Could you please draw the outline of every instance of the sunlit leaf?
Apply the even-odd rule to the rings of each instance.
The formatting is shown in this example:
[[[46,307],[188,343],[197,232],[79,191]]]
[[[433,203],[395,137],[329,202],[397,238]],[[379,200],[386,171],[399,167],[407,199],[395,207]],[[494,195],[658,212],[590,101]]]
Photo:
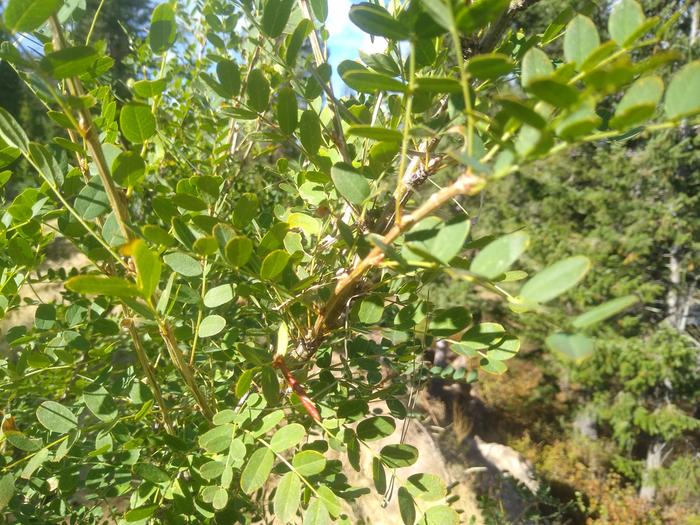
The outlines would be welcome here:
[[[583,279],[590,269],[591,264],[589,258],[582,256],[573,256],[555,263],[539,272],[529,280],[525,284],[519,293],[526,301],[536,303],[544,303],[553,299],[562,294],[574,286]]]
[[[152,14],[149,32],[149,43],[153,52],[159,54],[165,52],[173,45],[176,35],[175,11],[172,4],[166,2],[156,6]]]
[[[577,329],[584,328],[603,321],[623,311],[639,301],[637,296],[629,295],[605,302],[576,317],[572,322],[572,326]]]

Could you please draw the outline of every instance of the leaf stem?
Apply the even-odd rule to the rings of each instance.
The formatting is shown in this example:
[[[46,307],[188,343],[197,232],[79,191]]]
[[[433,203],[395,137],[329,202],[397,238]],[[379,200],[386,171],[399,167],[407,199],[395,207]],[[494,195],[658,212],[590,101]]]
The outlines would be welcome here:
[[[415,42],[413,39],[410,45],[408,89],[404,97],[405,110],[404,111],[402,143],[401,147],[400,162],[395,194],[395,212],[394,223],[401,223],[401,218],[402,198],[405,191],[405,185],[403,179],[406,171],[407,161],[408,145],[410,137],[412,105],[413,101],[415,86],[415,71],[416,67],[415,52]]]
[[[466,143],[468,156],[473,154],[473,138],[475,125],[470,90],[470,81],[469,76],[464,66],[464,59],[462,52],[458,30],[455,23],[453,10],[451,2],[448,2],[452,21],[450,29],[451,40],[452,40],[458,66],[467,119],[467,138]]]

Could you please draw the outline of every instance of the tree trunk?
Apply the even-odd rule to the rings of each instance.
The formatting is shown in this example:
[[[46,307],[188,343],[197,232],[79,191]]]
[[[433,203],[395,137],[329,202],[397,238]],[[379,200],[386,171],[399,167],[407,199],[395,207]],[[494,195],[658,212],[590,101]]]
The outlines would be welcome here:
[[[659,439],[655,439],[648,447],[644,471],[642,477],[642,481],[639,493],[639,497],[644,500],[649,502],[653,502],[656,495],[655,476],[655,472],[662,467],[663,459],[663,451],[666,444]]]

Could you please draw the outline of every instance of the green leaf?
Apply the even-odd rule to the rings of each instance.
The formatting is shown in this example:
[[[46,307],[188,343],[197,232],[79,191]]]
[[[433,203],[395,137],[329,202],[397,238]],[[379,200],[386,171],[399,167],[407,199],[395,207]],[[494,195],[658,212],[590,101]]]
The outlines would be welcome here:
[[[235,61],[229,59],[225,59],[218,62],[216,70],[218,79],[221,87],[228,98],[236,97],[240,91],[241,83],[240,70]]]
[[[415,88],[417,93],[462,93],[462,87],[460,82],[453,78],[445,77],[419,77],[415,79]]]
[[[53,14],[62,6],[64,0],[9,0],[4,9],[4,18],[6,27],[14,32],[29,32],[38,28]]]
[[[285,56],[285,62],[287,66],[294,66],[299,52],[306,38],[313,30],[313,23],[307,19],[302,19],[297,26],[287,42],[287,46]]]
[[[293,472],[287,472],[281,479],[277,486],[275,495],[273,501],[273,508],[275,517],[282,523],[291,523],[296,513],[300,503],[302,486],[301,481],[297,475]]]
[[[320,452],[313,450],[303,450],[303,451],[296,453],[292,461],[292,464],[300,475],[307,477],[322,473],[326,466],[326,459]]]
[[[229,424],[224,424],[207,431],[198,438],[198,445],[210,453],[217,453],[229,448],[233,439],[234,431],[233,425]]]
[[[128,103],[122,107],[119,120],[121,130],[124,136],[133,143],[140,144],[144,142],[156,133],[156,121],[150,107],[142,104],[132,103]]]
[[[361,137],[379,141],[396,142],[400,142],[402,139],[402,135],[399,131],[391,129],[371,126],[367,125],[355,125],[349,127],[347,131],[347,135]]]
[[[417,525],[458,525],[460,522],[460,517],[454,509],[447,505],[438,505],[428,509],[420,519]]]
[[[336,163],[331,170],[331,177],[338,193],[350,203],[360,205],[369,197],[371,190],[367,179],[352,166],[345,163]]]
[[[274,452],[281,452],[290,448],[296,447],[304,438],[306,435],[306,429],[301,425],[297,423],[293,423],[280,428],[272,437],[269,443]]]
[[[240,481],[240,486],[244,493],[251,494],[262,487],[266,482],[271,472],[274,462],[274,455],[272,451],[266,447],[258,449],[252,453],[241,474]]]
[[[570,86],[562,82],[552,79],[545,79],[534,80],[530,83],[527,90],[538,98],[554,106],[564,108],[572,105],[578,101],[578,92]]]
[[[161,506],[157,504],[152,504],[135,508],[128,511],[124,514],[124,518],[127,523],[140,522],[152,516]]]
[[[7,507],[15,492],[14,477],[12,473],[9,473],[0,478],[0,510],[4,509]]]
[[[164,91],[167,85],[166,78],[159,78],[154,80],[141,80],[134,83],[132,87],[134,92],[140,97],[145,98],[152,98],[161,95]]]
[[[157,254],[149,249],[146,243],[141,240],[136,240],[131,247],[131,253],[135,264],[137,275],[137,285],[142,291],[144,298],[149,299],[157,289],[160,280],[162,265]]]
[[[15,160],[21,156],[21,152],[18,148],[11,146],[7,146],[0,138],[0,167],[4,167],[12,164]],[[6,178],[9,171],[5,171],[3,176],[0,180],[0,188],[7,182]]]
[[[310,2],[313,13],[320,22],[325,22],[327,18],[328,12],[328,5],[327,0],[310,0]]]
[[[74,207],[77,213],[85,220],[92,220],[106,213],[110,208],[110,203],[99,176],[95,174],[85,185],[79,193],[74,203]]]
[[[665,112],[670,119],[677,119],[694,115],[700,112],[700,61],[694,61],[685,66],[673,76],[666,93],[665,102]]]
[[[127,151],[119,154],[112,163],[112,173],[115,181],[122,186],[133,186],[139,183],[143,178],[145,174],[146,166],[145,162],[138,152],[134,151]]]
[[[319,499],[313,497],[305,513],[302,525],[330,525],[332,521],[328,511]]]
[[[566,25],[576,13],[571,6],[569,6],[562,10],[557,15],[549,24],[542,35],[541,40],[541,45],[545,46],[560,36],[561,32],[564,30]]]
[[[268,405],[274,405],[278,403],[280,395],[280,387],[276,371],[272,366],[264,366],[262,370],[260,379],[263,395]]]
[[[387,74],[393,77],[401,75],[401,70],[396,62],[390,55],[383,53],[377,53],[367,54],[360,50],[360,57],[365,64],[366,64],[371,68],[378,72]]]
[[[91,69],[99,57],[98,53],[93,47],[87,46],[76,46],[67,48],[47,54],[40,62],[40,67],[47,73],[54,78],[59,80],[71,77],[75,77],[87,72]]]
[[[579,362],[591,356],[595,352],[594,344],[594,340],[581,334],[575,334],[555,333],[546,338],[545,343],[551,350],[569,359]]]
[[[447,489],[445,483],[439,476],[433,474],[419,473],[408,477],[405,487],[412,495],[425,501],[436,501],[445,497],[447,493]]]
[[[102,421],[109,422],[114,420],[118,414],[117,406],[112,395],[102,386],[92,386],[83,392],[83,401],[93,415]]]
[[[175,10],[171,3],[164,2],[155,7],[151,19],[151,24],[149,32],[149,43],[152,51],[157,54],[167,51],[173,45],[176,35],[176,31]]]
[[[257,195],[252,193],[244,193],[235,204],[233,212],[235,225],[240,228],[243,228],[250,225],[250,224],[257,216],[259,212],[259,200]]]
[[[26,134],[23,129],[15,119],[8,111],[1,107],[0,108],[0,137],[4,140],[7,145],[18,149],[27,155],[29,151],[29,141]]]
[[[380,454],[380,458],[385,465],[390,468],[401,468],[411,466],[417,461],[419,453],[417,448],[411,445],[403,444],[397,444],[393,445],[387,445],[382,448]]]
[[[243,372],[240,376],[236,382],[235,389],[235,394],[237,398],[241,398],[249,391],[251,386],[254,373],[254,369],[248,369]]]
[[[400,81],[384,74],[362,69],[351,69],[341,74],[342,80],[351,88],[359,92],[373,93],[379,91],[399,92],[403,93],[407,91],[407,85]]]
[[[204,338],[211,337],[218,334],[225,328],[226,324],[226,320],[222,316],[216,315],[210,315],[202,319],[199,327],[198,334],[199,338]]]
[[[37,408],[36,413],[37,418],[40,424],[50,431],[63,434],[77,428],[78,422],[77,418],[69,409],[58,403],[50,400],[44,402]]]
[[[386,416],[374,416],[360,422],[357,427],[356,432],[359,439],[366,441],[371,441],[381,439],[389,436],[393,434],[396,428],[396,424],[393,418]]]
[[[535,81],[548,78],[554,73],[554,68],[549,58],[545,52],[537,48],[531,48],[524,55],[522,63],[522,76],[521,80],[523,88],[527,88]]]
[[[315,155],[318,151],[322,142],[321,129],[318,117],[314,111],[310,109],[306,109],[301,116],[299,126],[299,134],[301,142],[304,147],[311,155]]]
[[[228,502],[228,493],[226,489],[222,487],[217,487],[212,500],[212,505],[215,510],[221,510],[225,508]]]
[[[572,62],[580,66],[585,60],[600,44],[600,38],[596,27],[593,21],[587,17],[582,15],[578,15],[571,20],[567,26],[564,41],[564,54],[567,61]]]
[[[471,322],[471,315],[467,309],[462,307],[452,307],[446,309],[436,310],[433,316],[430,320],[430,325],[429,332],[435,336],[442,337],[450,336],[463,329]]]
[[[409,34],[409,29],[396,19],[382,6],[365,2],[353,5],[350,9],[349,17],[352,22],[363,31],[371,35],[383,37],[392,40],[404,40],[408,38]]]
[[[470,271],[488,279],[492,279],[506,272],[518,258],[522,255],[529,245],[529,237],[527,233],[519,231],[504,236],[490,243],[476,255],[470,266]]]
[[[384,300],[383,295],[375,294],[364,298],[360,301],[356,302],[356,307],[357,319],[364,324],[376,324],[381,320],[384,309]]]
[[[139,462],[134,467],[134,473],[138,476],[145,480],[156,484],[170,482],[170,477],[166,472],[157,466],[150,463],[143,463]]]
[[[420,2],[427,13],[436,23],[448,31],[453,27],[456,27],[454,19],[452,15],[452,9],[447,6],[443,0],[421,0]]]
[[[221,462],[217,461],[209,461],[201,466],[199,470],[200,475],[203,479],[208,480],[219,478],[222,474],[225,468],[225,464]]]
[[[614,117],[610,120],[610,126],[616,129],[624,129],[644,122],[653,116],[662,97],[664,89],[664,84],[662,79],[657,75],[639,78],[627,91],[620,102],[617,106]]]
[[[39,305],[36,310],[34,318],[34,326],[39,330],[46,330],[50,329],[55,325],[56,319],[56,307],[52,304],[43,303]]]
[[[98,275],[79,275],[71,278],[66,281],[65,286],[67,289],[83,295],[105,295],[105,296],[126,298],[133,297],[139,297],[142,293],[134,284],[124,279],[117,277],[109,277]]]
[[[23,432],[9,430],[5,430],[4,434],[10,444],[19,449],[28,452],[35,452],[43,447],[43,441],[40,439],[27,437]]]
[[[583,279],[589,270],[591,265],[590,260],[584,256],[573,256],[557,262],[539,272],[529,280],[525,284],[519,293],[526,301],[534,303],[545,303],[553,299],[562,294],[574,286]]]
[[[271,280],[279,276],[285,269],[290,259],[289,253],[284,250],[274,250],[265,257],[260,268],[260,278],[266,280]]]
[[[270,86],[268,81],[263,72],[258,69],[253,69],[248,76],[248,82],[246,90],[248,99],[248,105],[254,110],[260,113],[265,112],[268,107],[270,95]]]
[[[402,520],[405,525],[414,525],[416,517],[416,508],[414,500],[409,491],[404,487],[399,487],[397,494],[399,512]]]
[[[212,419],[213,425],[223,425],[231,422],[235,420],[236,416],[236,412],[231,409],[224,409],[216,413]]]
[[[466,34],[471,34],[485,27],[490,23],[496,20],[501,14],[510,5],[510,0],[475,0],[469,5],[463,8],[457,13],[456,24],[459,30]]]
[[[225,257],[228,263],[237,268],[245,266],[252,256],[253,250],[253,244],[251,240],[244,236],[235,236],[227,242],[224,251]]]
[[[184,253],[180,252],[172,252],[163,256],[163,261],[175,272],[186,277],[195,277],[201,275],[202,271],[202,268],[199,261]]]
[[[287,135],[291,135],[296,129],[298,122],[298,110],[297,99],[294,90],[287,86],[279,89],[277,101],[277,123],[282,131]]]
[[[50,452],[47,448],[43,448],[30,458],[23,469],[20,475],[21,479],[31,479],[31,478],[35,471],[43,465],[49,457]]]
[[[294,2],[294,0],[267,0],[263,10],[262,20],[261,24],[264,33],[271,38],[276,38],[280,36],[284,30],[289,19]]]
[[[384,494],[387,488],[386,471],[383,464],[377,457],[372,457],[372,478],[375,488],[379,494]]]
[[[484,54],[478,55],[470,59],[467,63],[467,70],[472,76],[483,79],[495,79],[513,71],[515,64],[508,56],[500,53],[493,53],[491,54]]]
[[[591,99],[585,99],[582,103],[563,114],[561,119],[557,124],[555,128],[556,132],[562,139],[571,141],[583,136],[593,131],[600,125],[602,120],[597,114],[595,110],[595,102]]]
[[[497,360],[493,359],[484,358],[480,361],[479,368],[482,370],[490,374],[495,375],[501,375],[507,372],[507,367],[501,360]]]
[[[641,5],[635,0],[619,0],[613,7],[608,22],[608,28],[610,35],[618,44],[623,45],[627,44],[629,39],[635,35],[637,31],[645,22],[645,16]]]
[[[235,297],[233,285],[227,284],[223,284],[210,289],[206,293],[203,300],[205,306],[209,308],[214,308],[229,303]]]
[[[485,354],[490,361],[500,361],[507,360],[515,356],[519,350],[520,346],[520,342],[517,337],[507,334],[503,326],[497,323],[487,322],[474,326],[464,333],[459,342],[453,342],[452,346],[452,350],[467,357],[475,357],[481,354]]]
[[[336,494],[326,485],[320,485],[317,489],[318,494],[319,498],[329,513],[333,518],[338,518],[341,512],[342,508],[339,500]]]
[[[638,302],[638,298],[633,295],[629,295],[608,301],[599,305],[576,317],[572,322],[573,327],[579,329],[587,327],[605,320],[623,311]]]
[[[59,188],[64,182],[64,176],[63,171],[58,164],[55,158],[46,146],[31,142],[29,148],[30,157],[43,177]]]
[[[303,231],[307,238],[313,236],[321,234],[321,224],[319,220],[309,215],[303,213],[295,212],[288,215],[287,222],[290,228],[295,229],[297,228]]]

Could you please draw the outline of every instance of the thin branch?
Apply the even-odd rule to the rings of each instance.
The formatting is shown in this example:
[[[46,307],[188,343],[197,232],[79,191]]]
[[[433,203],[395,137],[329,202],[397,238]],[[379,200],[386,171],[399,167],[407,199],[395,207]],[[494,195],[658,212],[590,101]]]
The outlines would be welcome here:
[[[173,424],[163,398],[162,393],[153,369],[149,362],[141,341],[138,331],[135,326],[134,322],[129,317],[123,320],[122,324],[126,326],[129,332],[140,363],[146,375],[147,380],[161,411],[165,428],[168,434],[174,435]]]
[[[351,295],[361,277],[371,268],[376,266],[384,260],[384,251],[379,247],[374,247],[365,258],[360,261],[350,273],[339,280],[331,296],[325,304],[316,320],[312,332],[311,340],[306,345],[311,356],[316,350],[345,303],[346,299]],[[450,185],[431,195],[429,199],[413,212],[405,214],[381,239],[382,245],[390,245],[402,234],[412,226],[455,197],[461,195],[474,194],[481,190],[484,182],[482,178],[478,177],[467,171]]]
[[[104,189],[122,234],[127,241],[133,238],[132,232],[128,225],[129,221],[128,212],[124,201],[121,197],[111,175],[110,168],[108,164],[96,129],[93,123],[89,109],[83,108],[78,110],[79,116],[79,131],[86,141],[89,152],[96,166]],[[52,15],[49,20],[53,35],[53,45],[56,52],[68,47],[64,34],[56,15]],[[79,97],[84,95],[84,90],[81,81],[76,77],[66,78],[66,83],[69,93],[73,96]]]

